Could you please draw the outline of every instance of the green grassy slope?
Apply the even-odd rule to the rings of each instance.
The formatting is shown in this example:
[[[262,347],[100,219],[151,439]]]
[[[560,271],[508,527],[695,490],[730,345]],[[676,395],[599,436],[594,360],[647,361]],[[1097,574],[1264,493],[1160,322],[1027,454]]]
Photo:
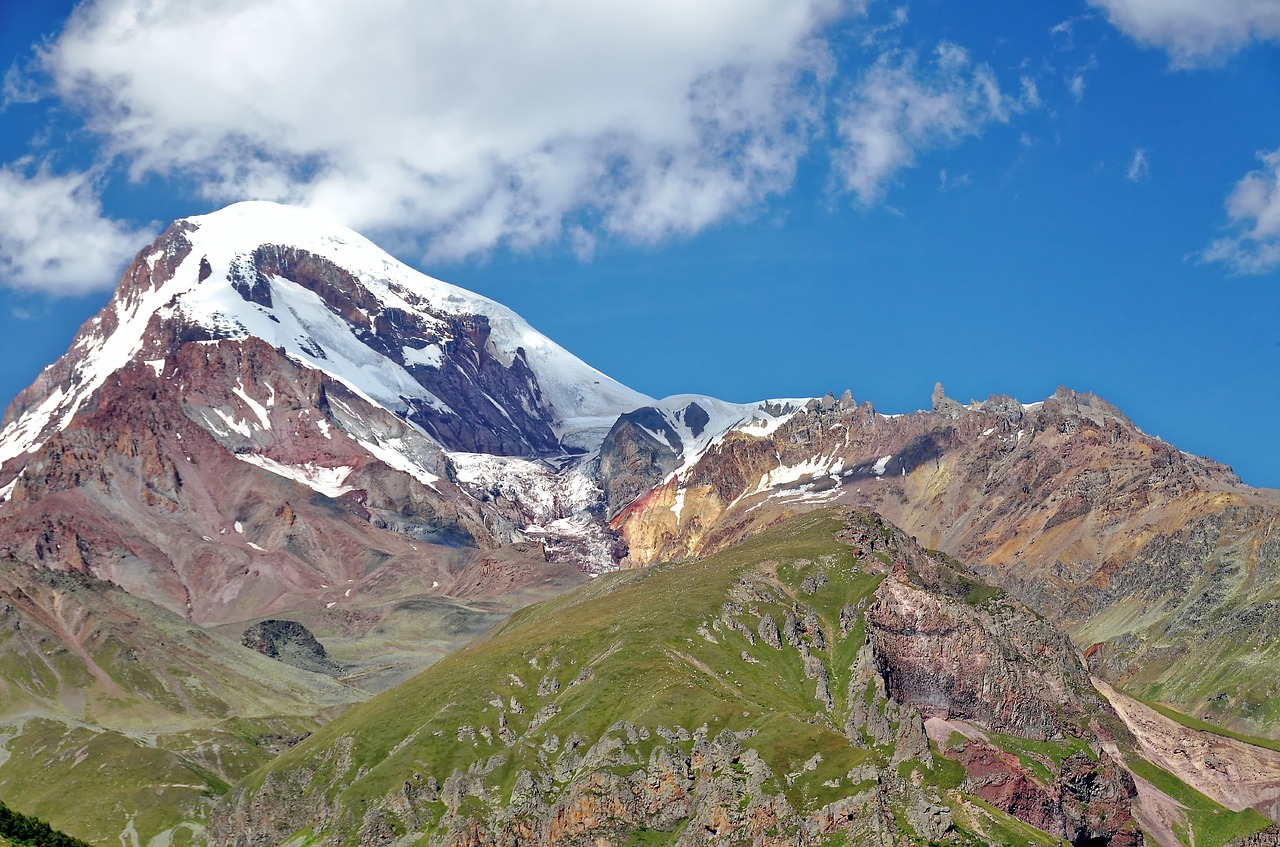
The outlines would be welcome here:
[[[813,844],[884,835],[910,843],[1059,843],[968,792],[965,768],[908,728],[915,710],[901,709],[860,674],[868,607],[886,575],[879,557],[859,561],[836,537],[844,517],[831,511],[803,515],[714,556],[603,576],[578,591],[520,611],[488,637],[454,653],[422,675],[349,711],[250,777],[231,795],[210,830],[214,844],[227,843],[239,832],[273,843],[353,844],[394,837],[409,843],[493,838],[495,843],[533,843],[551,831],[570,844],[586,824],[622,844],[690,843],[692,827],[749,842],[754,835],[794,838],[802,829]],[[1006,735],[995,742],[1024,762],[1028,783],[1047,793],[1067,759],[1087,769],[1099,754],[1082,738],[1035,742]],[[951,607],[980,609],[998,598],[967,583],[948,586]],[[797,621],[805,621],[801,649],[787,635]],[[688,771],[671,776],[670,755],[688,760]],[[877,715],[889,732],[874,738]]]
[[[274,757],[287,740],[299,738],[320,725],[315,716],[332,707],[367,696],[363,692],[271,660],[201,630],[176,615],[107,584],[80,575],[38,570],[5,560],[0,563],[0,737],[0,796],[68,833],[95,843],[115,843],[132,832],[142,844],[168,830],[174,845],[199,837],[213,802],[233,783]]]
[[[346,736],[354,737],[351,766],[369,771],[352,791],[367,797],[383,796],[409,773],[424,770],[443,778],[503,745],[457,743],[459,727],[495,726],[499,698],[511,730],[525,735],[538,712],[553,704],[556,714],[534,731],[531,740],[574,734],[594,740],[620,720],[647,727],[726,727],[760,732],[784,769],[810,757],[812,744],[838,751],[848,747],[834,720],[825,718],[797,655],[758,643],[752,647],[739,632],[728,633],[718,619],[729,591],[748,571],[753,577],[777,573],[778,583],[798,593],[799,574],[816,569],[830,573],[828,597],[845,599],[820,607],[825,631],[831,631],[841,605],[869,596],[882,577],[859,572],[833,534],[840,525],[828,515],[816,515],[705,561],[668,564],[603,576],[584,589],[519,612],[490,637],[455,653],[416,679],[346,713],[303,745],[272,763],[271,771],[285,769]],[[797,796],[858,764],[865,753],[851,751],[788,787]],[[543,679],[557,680],[558,693],[538,695]],[[763,605],[780,623],[786,602]],[[654,734],[641,751],[646,754],[660,741]],[[846,667],[854,657],[843,654],[835,664]],[[249,785],[261,785],[265,772],[255,775]],[[744,649],[761,664],[743,662]],[[510,709],[513,697],[524,713]]]

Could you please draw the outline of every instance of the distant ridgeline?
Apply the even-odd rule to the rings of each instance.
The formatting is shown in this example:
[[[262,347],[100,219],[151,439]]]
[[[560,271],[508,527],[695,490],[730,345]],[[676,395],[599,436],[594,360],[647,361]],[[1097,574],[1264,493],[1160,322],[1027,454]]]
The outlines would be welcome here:
[[[6,839],[16,845],[27,847],[91,847],[87,843],[53,829],[46,823],[36,818],[27,816],[10,809],[0,800],[0,838]]]

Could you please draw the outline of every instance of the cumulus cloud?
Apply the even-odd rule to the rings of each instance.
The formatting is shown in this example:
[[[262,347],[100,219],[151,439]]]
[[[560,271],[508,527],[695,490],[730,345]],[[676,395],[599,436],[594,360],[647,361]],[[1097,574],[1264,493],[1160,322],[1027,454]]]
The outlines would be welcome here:
[[[364,4],[287,0],[91,0],[80,7],[41,59],[61,98],[81,105],[109,155],[128,161],[132,175],[177,174],[197,180],[208,200],[271,199],[307,205],[392,241],[427,236],[421,244],[432,257],[460,257],[504,244],[517,248],[561,239],[583,254],[594,242],[582,227],[644,241],[695,231],[791,186],[797,162],[819,122],[833,63],[821,30],[836,18],[861,11],[862,0],[622,0],[550,0],[535,4],[513,0],[385,0]]]
[[[1202,260],[1223,263],[1244,274],[1261,274],[1280,268],[1280,149],[1258,155],[1264,167],[1247,173],[1236,185],[1228,197],[1225,205],[1233,233],[1213,241],[1202,254]]]
[[[154,235],[104,216],[93,180],[85,173],[54,174],[42,167],[30,173],[20,165],[0,167],[0,283],[6,287],[40,290],[58,295],[72,295],[115,286],[122,268],[133,254]]]
[[[1033,106],[1039,101],[1034,85],[1025,81],[1022,100],[1004,95],[989,65],[972,63],[965,50],[947,42],[938,47],[931,61],[923,65],[915,54],[883,54],[864,76],[841,109],[836,128],[844,147],[834,153],[836,168],[846,188],[855,193],[863,204],[876,201],[897,171],[912,166],[919,152],[950,144],[979,133],[991,122],[1007,122],[1011,113]]]
[[[1103,10],[1111,23],[1141,43],[1166,49],[1175,65],[1183,67],[1216,62],[1253,41],[1280,40],[1280,5],[1274,0],[1089,0],[1090,4]]]

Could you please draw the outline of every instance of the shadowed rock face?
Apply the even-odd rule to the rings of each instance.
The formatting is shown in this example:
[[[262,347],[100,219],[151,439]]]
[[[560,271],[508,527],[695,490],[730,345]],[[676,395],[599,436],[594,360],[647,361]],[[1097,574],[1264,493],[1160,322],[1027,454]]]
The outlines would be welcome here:
[[[329,659],[324,647],[305,626],[297,622],[285,620],[265,620],[245,630],[241,638],[242,645],[257,652],[304,670],[333,675],[341,673],[341,667]]]
[[[680,465],[682,442],[678,435],[657,409],[646,407],[621,415],[610,430],[600,449],[599,470],[607,514],[610,518],[642,494],[651,489]],[[694,415],[694,422],[705,426],[707,414],[692,403],[689,408],[700,411],[702,416]]]
[[[503,364],[492,352],[490,320],[486,315],[458,315],[422,309],[420,313],[384,308],[350,273],[322,257],[288,246],[263,245],[253,252],[253,270],[258,278],[276,277],[297,283],[318,295],[325,305],[357,330],[357,337],[374,351],[407,368],[414,378],[453,411],[443,411],[424,403],[414,404],[406,416],[437,438],[447,449],[501,455],[538,455],[560,452],[559,443],[550,426],[553,416],[521,349],[510,364]],[[438,366],[405,362],[404,349],[422,349],[429,345],[439,346],[443,355]]]

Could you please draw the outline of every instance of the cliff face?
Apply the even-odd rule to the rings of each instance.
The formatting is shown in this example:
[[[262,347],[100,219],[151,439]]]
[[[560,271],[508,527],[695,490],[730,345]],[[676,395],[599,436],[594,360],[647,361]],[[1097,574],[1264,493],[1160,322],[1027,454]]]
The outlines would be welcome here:
[[[858,662],[873,666],[889,702],[914,705],[939,750],[964,766],[966,791],[1019,819],[1074,844],[1139,844],[1143,841],[1132,811],[1137,794],[1133,779],[1103,748],[1124,731],[1116,714],[1091,684],[1076,651],[1062,632],[997,589],[978,581],[970,570],[940,554],[927,554],[899,529],[864,513],[847,522],[841,538],[867,557],[881,560],[890,571],[866,611],[867,645]],[[1040,773],[996,740],[1002,735],[1049,744],[1061,754],[1041,761]]]
[[[210,823],[211,843],[242,846],[271,844],[305,829],[325,843],[389,844],[410,834],[440,845],[622,844],[646,831],[680,845],[813,843],[832,836],[861,843],[1006,842],[1013,817],[1074,844],[1141,844],[1131,810],[1135,783],[1102,748],[1124,730],[1086,675],[1068,639],[953,561],[923,551],[904,534],[868,512],[802,517],[705,560],[600,578],[582,591],[525,611],[492,637],[335,721],[229,797]]]

